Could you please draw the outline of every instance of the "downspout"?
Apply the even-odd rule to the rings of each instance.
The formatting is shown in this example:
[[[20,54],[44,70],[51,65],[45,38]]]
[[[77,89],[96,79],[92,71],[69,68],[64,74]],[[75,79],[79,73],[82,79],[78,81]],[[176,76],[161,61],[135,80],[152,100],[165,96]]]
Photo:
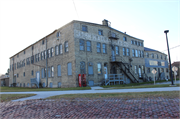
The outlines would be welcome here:
[[[47,67],[48,67],[48,63],[47,54],[48,54],[47,49],[47,36],[46,38],[46,87],[48,87],[48,70],[47,72],[48,68]]]

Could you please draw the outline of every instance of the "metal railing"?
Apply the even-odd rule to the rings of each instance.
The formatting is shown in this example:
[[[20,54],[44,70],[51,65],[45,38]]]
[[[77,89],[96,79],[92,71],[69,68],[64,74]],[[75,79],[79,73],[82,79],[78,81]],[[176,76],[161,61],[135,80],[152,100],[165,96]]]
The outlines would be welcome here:
[[[39,84],[37,80],[37,78],[32,78],[31,81],[31,87],[32,85],[32,84],[36,84],[36,85],[39,89]]]
[[[105,80],[105,85],[110,84],[108,83],[113,82],[115,86],[115,82],[117,82],[118,81],[120,85],[120,81],[123,81],[124,83],[124,75],[120,74],[109,74],[108,78],[106,79]]]

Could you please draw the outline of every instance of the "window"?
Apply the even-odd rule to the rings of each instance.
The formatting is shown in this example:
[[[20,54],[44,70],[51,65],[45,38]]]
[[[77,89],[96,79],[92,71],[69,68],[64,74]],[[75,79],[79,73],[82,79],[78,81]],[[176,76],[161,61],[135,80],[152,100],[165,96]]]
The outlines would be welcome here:
[[[126,48],[123,47],[123,56],[126,56]]]
[[[92,62],[88,62],[88,74],[91,75],[93,74],[93,63]]]
[[[71,63],[66,64],[68,65],[67,69],[68,67],[68,75],[72,75],[72,67]]]
[[[25,71],[23,74],[24,78],[25,76]]]
[[[46,72],[46,68],[44,68],[44,77],[45,79],[47,75]]]
[[[142,51],[138,50],[138,56],[141,57],[141,52]]]
[[[146,57],[149,57],[149,53],[146,52]]]
[[[103,49],[103,53],[107,53],[106,46],[106,44],[102,44]]]
[[[86,74],[85,67],[85,62],[80,62],[80,73],[82,74]]]
[[[123,40],[126,41],[127,41],[127,39],[124,35]]]
[[[44,40],[42,40],[42,45],[44,45]]]
[[[164,58],[166,61],[166,56]]]
[[[59,47],[59,54],[62,54],[62,50],[63,52],[62,48],[62,44],[60,44]]]
[[[103,31],[102,30],[98,30],[98,34],[101,35],[103,35]]]
[[[143,47],[143,42],[141,42],[141,46]]]
[[[116,35],[113,31],[111,34],[112,37],[116,37]]]
[[[51,56],[51,49],[48,49],[47,57],[50,58]]]
[[[134,66],[134,70],[137,75],[137,66]]]
[[[141,70],[142,68],[142,73],[145,73],[144,66],[142,64],[141,68],[142,66]]]
[[[19,54],[17,54],[17,57],[19,57]]]
[[[138,51],[136,50],[135,49],[136,57],[138,57]]]
[[[141,52],[141,56],[143,59],[144,55],[144,52],[142,50]]]
[[[131,40],[131,44],[134,45],[134,40]]]
[[[57,32],[56,37],[57,35],[57,39],[60,35],[60,32]]]
[[[101,63],[97,63],[97,68],[98,74],[102,74],[102,70]]]
[[[53,46],[51,49],[51,57],[53,57],[54,53]]]
[[[158,59],[158,54],[156,54],[156,58]]]
[[[44,52],[41,52],[41,60],[45,59],[44,58]]]
[[[168,68],[166,68],[166,72],[168,73]]]
[[[59,50],[58,46],[55,46],[55,55],[58,55],[60,53],[58,52]]]
[[[35,63],[34,62],[34,56],[31,56],[31,64]]]
[[[147,73],[150,73],[150,68],[147,68]]]
[[[91,51],[91,42],[89,41],[86,42],[87,47],[87,51]]]
[[[130,56],[130,52],[129,48],[125,49],[127,50],[127,56]]]
[[[40,61],[40,53],[38,53],[38,61]]]
[[[34,46],[32,46],[32,51],[34,48]]]
[[[25,50],[24,53],[25,55]]]
[[[34,74],[33,69],[31,72],[32,77]]]
[[[44,78],[44,68],[42,68],[41,71],[41,78]]]
[[[46,51],[46,49],[44,52],[44,59],[46,59],[46,54],[47,56]]]
[[[37,53],[35,56],[35,62],[37,62],[38,56],[37,58]]]
[[[57,72],[58,76],[61,76],[61,65],[58,65],[57,68],[58,74]]]
[[[48,67],[48,77],[51,77],[51,69],[52,68]]]
[[[54,67],[52,65],[51,70],[51,76],[54,77]]]
[[[82,27],[82,31],[83,31],[87,32],[88,30],[87,31],[87,26],[83,25]]]
[[[137,45],[137,41],[135,41],[135,45]]]
[[[152,52],[151,56],[152,54],[152,58],[154,58],[154,54]]]
[[[19,74],[17,72],[17,77],[19,77]]]
[[[98,41],[97,46],[97,52],[100,53],[101,51],[101,45]]]
[[[162,60],[162,56],[161,54],[161,58]]]
[[[85,40],[81,39],[79,41],[80,50],[84,51],[84,41]]]
[[[132,49],[132,56],[135,57],[135,51],[136,50]]]
[[[119,47],[117,46],[115,46],[115,51],[116,55],[119,55]]]
[[[138,42],[138,46],[140,46],[140,42]]]
[[[68,52],[68,42],[66,40],[65,45],[65,52]]]

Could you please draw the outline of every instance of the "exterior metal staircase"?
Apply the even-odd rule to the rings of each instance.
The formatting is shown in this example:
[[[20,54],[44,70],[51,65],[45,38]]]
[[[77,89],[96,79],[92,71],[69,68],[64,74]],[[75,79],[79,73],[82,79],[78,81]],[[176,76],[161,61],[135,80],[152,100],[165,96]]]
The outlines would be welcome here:
[[[31,86],[32,88],[32,84],[36,84],[36,85],[39,89],[39,84],[37,80],[37,78],[32,78],[31,81]]]
[[[119,67],[123,72],[132,82],[133,83],[139,83],[139,78],[137,74],[130,68],[129,68],[128,64],[121,56],[115,57],[116,56],[111,56],[111,60],[110,58],[112,64],[113,63],[114,63],[119,66]]]

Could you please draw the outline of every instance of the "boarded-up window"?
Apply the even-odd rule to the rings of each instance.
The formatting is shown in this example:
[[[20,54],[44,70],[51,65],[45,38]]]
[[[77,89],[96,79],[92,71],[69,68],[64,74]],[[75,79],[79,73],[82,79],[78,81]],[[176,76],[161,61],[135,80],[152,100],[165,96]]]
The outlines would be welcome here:
[[[41,77],[44,78],[44,68],[42,68],[41,73]]]
[[[59,65],[57,66],[58,76],[61,76],[61,65]]]
[[[90,62],[88,64],[88,74],[91,75],[93,74],[93,64],[94,63]]]
[[[72,75],[72,63],[68,63],[68,75]]]

